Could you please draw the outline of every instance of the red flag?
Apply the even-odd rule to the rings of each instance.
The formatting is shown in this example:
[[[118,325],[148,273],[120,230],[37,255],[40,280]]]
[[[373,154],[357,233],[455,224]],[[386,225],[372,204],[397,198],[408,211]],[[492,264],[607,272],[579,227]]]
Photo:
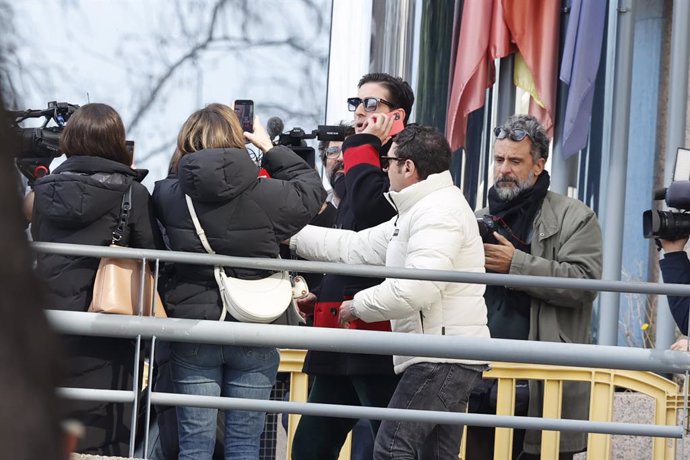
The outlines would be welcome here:
[[[541,122],[550,137],[552,137],[555,116],[559,41],[560,0],[503,0],[504,10],[504,19],[512,38],[529,69],[538,95],[538,99],[543,103],[543,107],[536,103],[534,97],[530,101],[529,112]]]
[[[501,0],[466,0],[463,10],[448,111],[447,124],[447,137],[452,148],[456,149],[464,145],[466,132],[467,116],[473,111],[484,105],[486,89],[492,85],[495,79],[494,59],[507,56],[511,51],[511,47],[508,30],[503,20],[503,8]]]

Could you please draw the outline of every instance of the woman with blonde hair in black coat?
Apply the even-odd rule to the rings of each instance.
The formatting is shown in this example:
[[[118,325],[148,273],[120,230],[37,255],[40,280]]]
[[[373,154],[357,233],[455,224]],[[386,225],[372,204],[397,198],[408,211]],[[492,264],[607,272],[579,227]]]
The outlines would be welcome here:
[[[189,196],[210,246],[216,253],[230,256],[278,258],[280,242],[295,234],[317,214],[327,196],[317,172],[287,147],[273,145],[262,126],[255,120],[253,133],[243,132],[233,109],[223,104],[211,104],[189,116],[179,133],[177,147],[179,155],[169,177],[156,183],[154,197],[158,218],[163,225],[171,250],[206,253],[188,210],[185,195]],[[171,345],[171,373],[174,387],[177,393],[259,399],[268,399],[276,376],[279,359],[278,351],[272,347],[206,345],[179,342]],[[163,291],[170,317],[197,319],[235,321],[231,314],[225,314],[212,266],[177,264]],[[177,407],[180,459],[210,459],[214,447],[217,409]],[[225,410],[225,459],[256,459],[259,455],[259,440],[264,426],[265,412]],[[246,279],[258,279],[268,276],[271,272],[225,267],[226,275]],[[263,154],[259,166],[250,156],[244,141],[251,141]],[[260,167],[268,176],[259,178]]]

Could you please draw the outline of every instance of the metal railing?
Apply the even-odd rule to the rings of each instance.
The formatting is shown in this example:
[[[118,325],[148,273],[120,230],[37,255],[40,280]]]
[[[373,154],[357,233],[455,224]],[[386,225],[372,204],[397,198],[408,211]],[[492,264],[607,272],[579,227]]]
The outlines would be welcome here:
[[[173,341],[233,345],[266,346],[390,355],[425,356],[494,361],[683,373],[690,373],[690,354],[666,350],[627,348],[622,347],[442,336],[416,335],[412,341],[409,334],[384,332],[296,327],[226,322],[122,316],[62,311],[48,311],[48,318],[58,331],[67,334],[145,339]],[[405,269],[289,260],[244,258],[204,254],[50,243],[33,243],[35,251],[77,256],[134,258],[156,261],[321,273],[503,285],[513,287],[528,286],[655,294],[690,295],[690,286],[649,283],[469,273],[450,271]],[[151,404],[183,405],[356,418],[401,420],[525,429],[535,429],[680,438],[684,433],[683,426],[660,426],[656,425],[475,414],[450,413],[228,398],[151,392],[150,387],[146,403],[147,422],[145,439],[148,439],[148,416]],[[132,391],[61,389],[59,393],[68,398],[136,403],[138,392],[136,385]],[[136,420],[133,420],[132,433],[136,432]],[[130,445],[130,455],[133,451],[133,441]]]

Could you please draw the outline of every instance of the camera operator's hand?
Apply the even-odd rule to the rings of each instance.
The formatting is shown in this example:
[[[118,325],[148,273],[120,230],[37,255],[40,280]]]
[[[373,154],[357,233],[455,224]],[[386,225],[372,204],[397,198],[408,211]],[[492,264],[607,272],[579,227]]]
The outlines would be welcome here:
[[[364,123],[364,130],[361,132],[376,135],[381,141],[384,145],[390,137],[389,134],[395,120],[394,117],[381,113],[373,113]]]
[[[34,199],[35,195],[33,190],[26,194],[23,200],[22,205],[22,209],[27,223],[31,223],[33,211]]]
[[[686,237],[676,240],[669,240],[659,239],[661,245],[665,252],[666,253],[676,252],[683,251],[688,241],[688,237]]]
[[[262,124],[261,124],[258,116],[255,116],[253,125],[254,131],[253,133],[247,132],[243,133],[246,139],[260,149],[264,154],[274,147],[273,146],[272,142]]]
[[[510,267],[515,250],[515,248],[511,242],[497,232],[492,232],[498,243],[499,244],[484,244],[485,258],[485,268],[496,273],[509,273]]]

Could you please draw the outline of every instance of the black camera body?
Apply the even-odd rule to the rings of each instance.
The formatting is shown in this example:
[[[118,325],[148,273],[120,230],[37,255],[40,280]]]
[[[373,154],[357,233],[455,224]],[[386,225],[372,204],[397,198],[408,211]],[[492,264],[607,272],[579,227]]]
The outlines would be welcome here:
[[[338,125],[319,125],[315,131],[314,129],[311,133],[307,133],[301,128],[296,127],[289,131],[280,134],[277,144],[287,146],[308,163],[313,168],[315,168],[315,150],[311,147],[306,146],[305,139],[316,139],[320,141],[344,141],[345,137],[345,127]]]
[[[495,218],[488,214],[476,219],[479,228],[479,232],[483,242],[487,244],[499,244],[492,232],[498,231]]]
[[[50,101],[47,105],[47,109],[18,111],[10,112],[14,119],[12,126],[17,134],[19,141],[19,149],[16,153],[15,163],[18,170],[27,178],[30,186],[37,179],[49,173],[49,167],[53,159],[63,155],[59,148],[59,139],[66,122],[79,106],[63,102]],[[43,125],[37,128],[24,128],[18,125],[27,118],[41,118],[45,118]],[[51,120],[55,121],[55,126],[47,127]]]
[[[649,210],[643,212],[643,234],[645,238],[657,238],[667,240],[677,240],[690,236],[690,188],[690,181],[686,180],[679,180],[671,183],[669,187],[654,192],[653,200],[664,200],[668,206],[680,210],[678,211],[671,211]]]

